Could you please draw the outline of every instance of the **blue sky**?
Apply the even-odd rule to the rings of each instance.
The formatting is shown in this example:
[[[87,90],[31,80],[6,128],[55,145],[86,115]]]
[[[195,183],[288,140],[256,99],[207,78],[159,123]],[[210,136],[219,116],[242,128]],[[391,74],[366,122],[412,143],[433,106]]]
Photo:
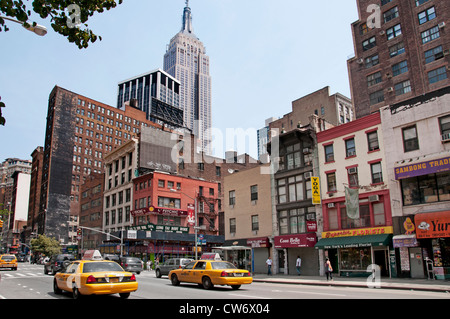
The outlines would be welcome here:
[[[358,19],[356,0],[320,0],[316,1],[296,0],[269,1],[265,0],[191,0],[194,32],[204,44],[211,63],[212,91],[212,117],[213,127],[225,132],[226,128],[260,129],[268,117],[280,117],[291,111],[292,101],[329,85],[332,94],[338,92],[350,97],[348,74],[346,60],[354,52],[352,39],[351,24]],[[82,50],[51,30],[49,22],[33,16],[35,20],[49,29],[47,36],[40,37],[15,24],[9,24],[10,32],[0,32],[0,96],[7,107],[2,111],[7,121],[5,127],[0,126],[0,162],[11,156],[29,160],[35,147],[44,145],[48,97],[52,89],[56,85],[106,104],[116,107],[117,85],[120,81],[163,66],[163,57],[169,40],[180,30],[185,0],[126,0],[116,8],[96,15],[88,21],[89,27],[104,39]],[[256,157],[256,143],[250,146],[245,151]]]

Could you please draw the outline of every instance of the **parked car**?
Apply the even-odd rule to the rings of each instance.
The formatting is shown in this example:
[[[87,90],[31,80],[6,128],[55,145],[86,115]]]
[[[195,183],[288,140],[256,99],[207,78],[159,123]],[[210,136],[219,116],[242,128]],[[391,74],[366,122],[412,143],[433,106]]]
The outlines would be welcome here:
[[[141,271],[143,271],[143,263],[139,258],[135,257],[121,257],[120,260],[120,264],[124,270],[130,272],[134,272],[138,274],[140,274]]]
[[[155,271],[156,277],[160,279],[162,275],[168,275],[171,270],[179,269],[184,267],[186,265],[193,261],[193,259],[183,258],[171,258],[173,259],[169,259],[165,262],[156,266]]]
[[[76,259],[72,254],[56,254],[58,255],[53,255],[44,265],[44,274],[48,274],[50,273],[54,275],[55,274],[65,268],[69,264]]]

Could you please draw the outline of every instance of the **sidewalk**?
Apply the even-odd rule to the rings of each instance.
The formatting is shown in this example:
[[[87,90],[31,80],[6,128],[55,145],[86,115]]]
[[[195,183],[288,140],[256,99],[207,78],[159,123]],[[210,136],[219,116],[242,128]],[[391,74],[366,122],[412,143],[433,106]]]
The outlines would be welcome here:
[[[367,278],[361,277],[340,277],[333,274],[333,281],[327,281],[326,277],[312,276],[283,275],[279,274],[271,276],[264,274],[254,274],[253,278],[255,282],[272,283],[308,285],[329,286],[354,287],[369,288],[399,289],[442,292],[450,293],[450,281],[442,280],[415,279],[407,278],[381,278],[379,283],[368,283]]]

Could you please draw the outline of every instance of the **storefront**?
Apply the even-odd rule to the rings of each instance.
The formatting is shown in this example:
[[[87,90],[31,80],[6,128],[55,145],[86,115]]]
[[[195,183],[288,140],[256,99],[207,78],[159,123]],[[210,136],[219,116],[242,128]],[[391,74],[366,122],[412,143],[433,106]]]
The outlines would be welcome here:
[[[226,241],[225,242],[223,247],[216,247],[212,250],[219,253],[223,259],[232,263],[241,269],[246,269],[254,273],[267,273],[266,261],[270,254],[271,245],[268,237],[261,237],[259,238],[254,238],[230,240]]]
[[[317,263],[318,259],[318,252],[314,250],[314,246],[317,242],[317,238],[315,233],[305,233],[299,234],[277,236],[274,237],[274,247],[277,251],[277,256],[278,273],[290,274],[292,275],[297,274],[296,269],[296,262],[298,255],[302,260],[301,273],[304,275],[319,275],[318,271],[319,267]]]
[[[426,248],[426,256],[422,256],[424,261],[427,258],[431,259],[433,263],[434,273],[436,279],[450,279],[450,211],[444,211],[442,212],[438,212],[418,214],[414,218],[416,229],[417,240],[419,241],[421,246]]]
[[[321,249],[325,251],[325,257],[330,258],[334,272],[342,276],[369,276],[368,267],[374,263],[379,266],[381,276],[391,276],[389,247],[392,242],[393,227],[380,227],[356,229],[349,229],[338,231],[323,232],[322,237],[315,246],[316,249]]]

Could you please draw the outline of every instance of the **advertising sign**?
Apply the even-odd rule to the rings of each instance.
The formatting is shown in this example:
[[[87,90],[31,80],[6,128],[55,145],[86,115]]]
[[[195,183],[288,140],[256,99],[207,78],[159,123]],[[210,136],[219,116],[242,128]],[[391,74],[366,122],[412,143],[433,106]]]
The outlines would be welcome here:
[[[314,247],[317,241],[316,235],[314,234],[297,234],[293,235],[277,236],[274,239],[274,247],[277,248],[295,248]]]
[[[450,237],[450,211],[430,213],[419,214],[415,216],[416,233],[417,239],[433,238]]]
[[[312,204],[315,205],[320,205],[321,203],[320,186],[320,182],[319,177],[311,177],[312,191]]]
[[[195,224],[195,208],[194,204],[188,204],[187,207],[187,222],[189,226],[194,226]]]
[[[133,217],[141,216],[145,216],[151,214],[179,217],[185,217],[188,215],[188,211],[176,209],[168,208],[164,208],[152,206],[150,206],[150,207],[138,209],[130,212]]]

